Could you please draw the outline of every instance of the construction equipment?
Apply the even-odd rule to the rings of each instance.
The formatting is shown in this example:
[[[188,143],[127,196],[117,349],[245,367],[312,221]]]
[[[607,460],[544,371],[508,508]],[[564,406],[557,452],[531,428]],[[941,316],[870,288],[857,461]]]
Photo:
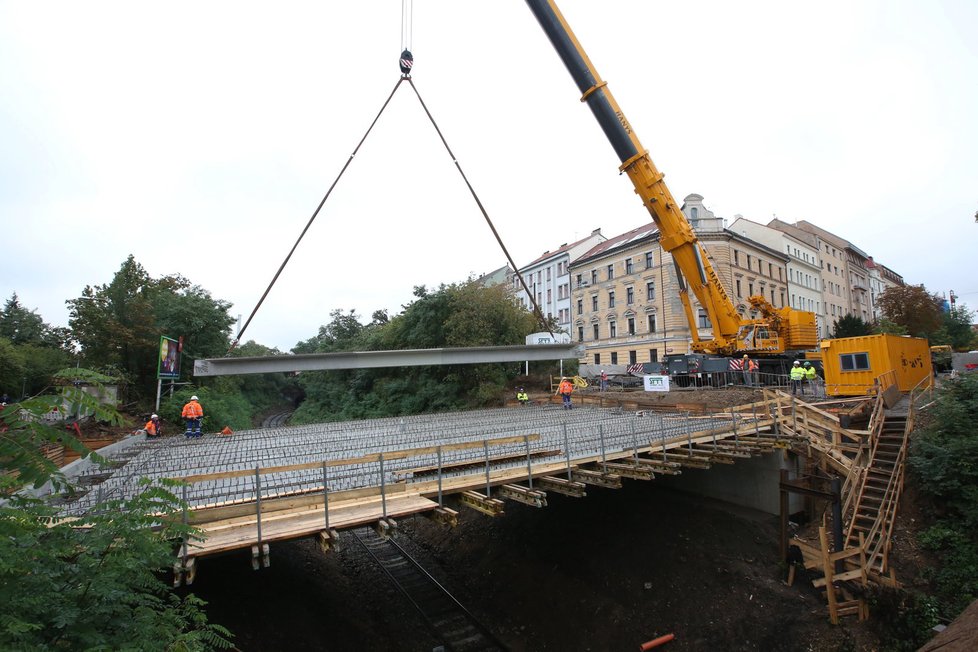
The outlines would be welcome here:
[[[661,247],[672,255],[680,285],[680,297],[691,331],[693,351],[697,353],[727,355],[776,356],[817,346],[818,342],[815,313],[785,307],[777,309],[762,296],[751,296],[748,301],[760,318],[746,319],[738,313],[688,221],[673,198],[663,179],[609,90],[606,82],[601,79],[553,0],[526,0],[582,94],[581,101],[586,102],[621,161],[620,170],[628,175],[637,193],[659,229]],[[689,295],[690,290],[708,315],[713,333],[712,340],[701,339]]]

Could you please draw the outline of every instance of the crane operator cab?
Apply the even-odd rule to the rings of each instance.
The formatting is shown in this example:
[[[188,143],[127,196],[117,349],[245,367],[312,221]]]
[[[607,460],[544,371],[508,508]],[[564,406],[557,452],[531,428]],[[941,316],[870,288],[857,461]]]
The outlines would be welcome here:
[[[749,323],[741,326],[738,331],[737,340],[738,350],[748,352],[754,351],[759,352],[778,352],[783,350],[777,332],[771,330],[764,324],[753,324]]]

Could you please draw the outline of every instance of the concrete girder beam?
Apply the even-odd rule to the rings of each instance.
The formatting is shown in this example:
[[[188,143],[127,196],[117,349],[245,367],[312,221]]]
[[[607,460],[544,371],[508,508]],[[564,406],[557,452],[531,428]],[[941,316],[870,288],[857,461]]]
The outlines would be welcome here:
[[[546,360],[578,359],[584,354],[581,345],[563,344],[541,344],[504,346],[349,352],[271,356],[205,359],[194,361],[194,376],[215,376],[280,372],[443,365],[533,361]]]

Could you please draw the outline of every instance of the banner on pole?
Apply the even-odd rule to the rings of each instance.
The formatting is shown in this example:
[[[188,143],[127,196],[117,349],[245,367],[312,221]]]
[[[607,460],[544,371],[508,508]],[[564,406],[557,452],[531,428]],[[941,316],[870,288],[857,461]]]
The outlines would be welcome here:
[[[180,370],[179,341],[161,335],[158,366],[158,378],[163,379],[178,379],[180,376]]]

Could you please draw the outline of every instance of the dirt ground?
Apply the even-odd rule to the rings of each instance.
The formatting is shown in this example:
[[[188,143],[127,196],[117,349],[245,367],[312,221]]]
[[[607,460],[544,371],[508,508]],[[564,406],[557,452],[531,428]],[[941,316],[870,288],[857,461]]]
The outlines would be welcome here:
[[[619,490],[591,489],[583,500],[553,495],[544,510],[508,503],[505,516],[494,519],[466,510],[457,529],[449,530],[420,517],[404,520],[399,541],[513,652],[540,650],[634,650],[643,642],[671,632],[676,638],[663,649],[689,650],[831,651],[876,649],[869,630],[853,620],[836,627],[828,623],[824,601],[802,576],[789,588],[777,556],[777,518],[658,487],[653,483],[631,483]],[[419,616],[349,535],[341,552],[323,555],[310,540],[274,545],[271,568],[252,571],[245,553],[201,561],[194,592],[208,602],[211,619],[235,631],[238,648],[251,652],[286,650],[432,650],[436,645]]]

